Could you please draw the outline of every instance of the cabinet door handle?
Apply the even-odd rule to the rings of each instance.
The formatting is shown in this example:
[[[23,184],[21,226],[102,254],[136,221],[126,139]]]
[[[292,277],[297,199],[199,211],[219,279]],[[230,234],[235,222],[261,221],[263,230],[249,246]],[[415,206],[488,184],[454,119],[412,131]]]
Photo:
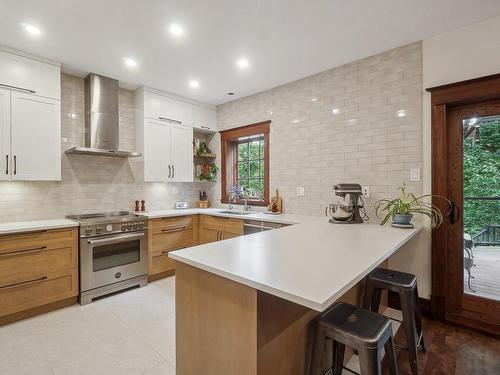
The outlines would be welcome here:
[[[6,167],[5,174],[8,175],[9,173],[9,155],[6,155]]]
[[[13,288],[21,286],[29,285],[38,283],[43,281],[47,279],[47,276],[44,276],[33,280],[29,280],[12,284],[0,287],[0,290],[4,290]]]
[[[209,130],[211,128],[206,126],[201,125],[200,128]]]
[[[172,166],[168,165],[168,171],[169,169],[168,178],[171,178],[171,167]]]
[[[47,249],[47,246],[41,246],[39,247],[31,248],[20,250],[12,251],[10,252],[0,253],[0,257],[5,256],[9,256],[23,253],[27,253],[38,252]]]
[[[175,232],[185,230],[187,229],[187,226],[181,226],[183,227],[178,227],[167,229],[163,229],[160,231],[168,233],[171,232]]]
[[[158,119],[164,121],[176,124],[182,124],[182,122],[177,120],[171,119],[170,118],[158,117]]]
[[[15,176],[17,173],[17,157],[18,156],[14,155],[14,170],[13,172]]]
[[[15,90],[22,91],[29,93],[34,94],[37,92],[33,90],[20,87],[3,84],[0,84],[0,86],[11,89]]]
[[[175,174],[175,168],[173,164],[172,166],[172,178],[174,178]]]

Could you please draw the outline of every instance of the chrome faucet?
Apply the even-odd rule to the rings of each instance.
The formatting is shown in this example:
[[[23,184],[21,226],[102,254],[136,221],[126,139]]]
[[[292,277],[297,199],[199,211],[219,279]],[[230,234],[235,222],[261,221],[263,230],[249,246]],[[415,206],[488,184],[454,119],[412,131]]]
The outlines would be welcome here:
[[[250,211],[252,206],[248,205],[248,197],[245,191],[244,198],[244,203],[243,210],[246,211]]]

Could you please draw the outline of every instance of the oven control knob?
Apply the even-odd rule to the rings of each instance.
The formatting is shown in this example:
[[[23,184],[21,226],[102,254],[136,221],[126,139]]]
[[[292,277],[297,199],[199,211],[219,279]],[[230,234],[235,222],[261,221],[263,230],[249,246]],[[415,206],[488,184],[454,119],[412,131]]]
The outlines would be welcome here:
[[[113,230],[113,226],[111,224],[107,224],[109,225],[106,225],[105,230],[108,232],[112,232]]]
[[[114,277],[117,279],[118,279],[122,276],[121,272],[116,272],[118,273],[115,273]]]
[[[87,227],[86,229],[85,227],[85,233],[86,235],[90,235],[92,233],[92,229],[91,227]]]
[[[98,225],[95,230],[96,230],[96,233],[99,233],[103,231],[103,230],[102,226]]]

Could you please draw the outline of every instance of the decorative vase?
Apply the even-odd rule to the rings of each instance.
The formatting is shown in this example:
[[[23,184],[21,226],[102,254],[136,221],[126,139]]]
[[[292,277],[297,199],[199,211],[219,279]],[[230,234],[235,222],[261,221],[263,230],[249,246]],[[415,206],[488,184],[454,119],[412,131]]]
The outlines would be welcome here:
[[[393,217],[392,222],[393,224],[400,225],[407,225],[407,226],[411,225],[411,221],[413,216],[412,214],[395,214]]]

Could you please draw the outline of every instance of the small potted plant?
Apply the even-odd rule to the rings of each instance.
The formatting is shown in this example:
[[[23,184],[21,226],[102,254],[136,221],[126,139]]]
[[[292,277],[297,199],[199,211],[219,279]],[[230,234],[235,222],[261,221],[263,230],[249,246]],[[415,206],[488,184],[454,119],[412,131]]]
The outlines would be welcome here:
[[[381,213],[386,213],[380,225],[384,225],[388,220],[392,218],[392,225],[399,227],[406,227],[410,228],[414,226],[411,222],[413,214],[420,214],[426,216],[430,219],[432,228],[435,228],[441,225],[443,221],[443,216],[439,208],[432,204],[424,201],[427,197],[436,197],[444,199],[450,204],[449,200],[441,196],[433,195],[430,194],[417,197],[412,193],[407,190],[406,186],[397,187],[401,194],[399,198],[392,199],[381,199],[375,203],[376,216],[379,217]]]

